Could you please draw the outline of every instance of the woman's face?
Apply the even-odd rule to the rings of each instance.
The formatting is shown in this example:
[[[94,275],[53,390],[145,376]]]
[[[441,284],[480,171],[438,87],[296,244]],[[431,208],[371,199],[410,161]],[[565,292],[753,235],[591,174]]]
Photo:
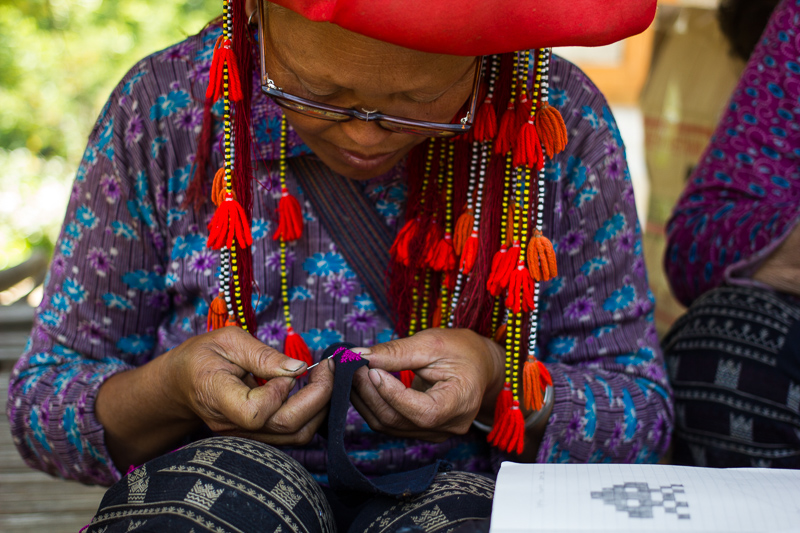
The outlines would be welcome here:
[[[285,92],[322,103],[432,122],[449,123],[470,96],[475,72],[475,58],[424,53],[395,46],[349,32],[333,24],[311,22],[290,10],[269,4],[267,22],[266,61],[269,77]],[[324,163],[336,172],[352,179],[365,180],[387,172],[416,145],[424,141],[424,137],[390,132],[373,123],[354,119],[347,122],[331,122],[285,110],[287,119],[302,139]]]

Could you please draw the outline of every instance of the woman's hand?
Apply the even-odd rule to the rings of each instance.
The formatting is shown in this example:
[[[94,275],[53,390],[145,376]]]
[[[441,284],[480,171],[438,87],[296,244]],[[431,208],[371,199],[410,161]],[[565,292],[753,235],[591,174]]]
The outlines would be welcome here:
[[[111,376],[99,389],[95,406],[96,415],[105,432],[105,441],[115,465],[122,473],[131,465],[138,465],[174,448],[188,435],[206,423],[211,430],[221,434],[242,436],[275,445],[302,445],[308,443],[325,418],[332,390],[333,376],[330,364],[322,364],[310,371],[308,385],[287,399],[296,379],[305,372],[307,366],[272,349],[237,327],[228,327],[197,336],[142,366]],[[269,381],[263,386],[258,387],[253,375]]]
[[[332,364],[320,364],[310,372],[308,384],[288,399],[289,393],[306,367],[305,363],[288,357],[259,341],[239,328],[230,327],[213,331],[190,339],[171,352],[170,381],[176,384],[175,391],[176,404],[183,407],[186,415],[199,417],[215,433],[245,437],[275,445],[303,445],[309,442],[326,416],[333,386]],[[266,384],[258,386],[253,376],[267,380]]]
[[[466,433],[479,412],[490,420],[496,398],[502,388],[504,371],[504,350],[492,341],[466,329],[428,329],[410,337],[374,346],[370,349],[358,349],[370,363],[369,367],[360,368],[353,378],[354,389],[351,398],[353,404],[373,430],[400,437],[440,442],[452,436]],[[389,373],[407,369],[415,370],[416,377],[412,388],[407,388],[396,378]]]

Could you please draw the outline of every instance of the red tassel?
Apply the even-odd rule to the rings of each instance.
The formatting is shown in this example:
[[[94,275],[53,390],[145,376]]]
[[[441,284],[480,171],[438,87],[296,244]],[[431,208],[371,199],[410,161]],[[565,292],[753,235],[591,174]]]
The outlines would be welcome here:
[[[528,120],[522,126],[517,137],[513,152],[513,163],[514,167],[524,166],[537,172],[543,167],[544,163],[542,148],[536,128],[532,122]]]
[[[455,226],[453,242],[455,252],[458,256],[462,255],[464,246],[472,231],[474,224],[474,215],[472,209],[465,209],[458,219]]]
[[[418,219],[414,219],[407,221],[398,233],[390,250],[390,254],[394,260],[407,266],[409,263],[409,246],[417,231],[418,227]]]
[[[524,418],[520,409],[518,401],[514,401],[511,407],[506,413],[502,420],[496,421],[493,429],[494,437],[490,441],[491,444],[508,453],[512,452],[517,454],[521,454],[524,448]]]
[[[310,366],[313,362],[310,351],[302,336],[296,333],[291,326],[288,329],[284,347],[284,352],[286,356],[290,357],[303,362]]]
[[[400,373],[400,379],[402,383],[407,387],[405,388],[411,388],[415,375],[413,371],[409,370],[402,370]]]
[[[500,425],[498,422],[502,420],[510,409],[512,404],[512,400],[511,387],[510,383],[506,382],[503,389],[498,396],[495,406],[494,419],[494,425],[492,430],[487,437],[490,442],[495,434],[500,431]]]
[[[498,133],[494,148],[495,154],[500,155],[506,155],[512,148],[514,139],[517,132],[517,126],[515,108],[513,101],[509,101],[509,104],[501,119]]]
[[[528,100],[527,94],[523,94],[520,99],[516,106],[516,115],[517,127],[522,127],[529,119],[533,119],[530,117],[532,106],[532,101]]]
[[[527,253],[527,262],[528,268],[532,276],[535,281],[547,281],[557,276],[557,265],[555,253],[553,246],[550,240],[543,236],[541,232],[536,230],[528,246]]]
[[[303,229],[303,221],[301,208],[298,200],[284,188],[282,194],[278,207],[278,228],[273,236],[273,240],[283,239],[284,242],[296,241],[302,237]]]
[[[515,266],[518,262],[519,255],[521,250],[518,244],[516,244],[510,248],[506,250],[504,245],[496,254],[493,259],[490,275],[487,281],[487,289],[493,297],[499,296],[505,288],[509,286],[512,274],[515,270]]]
[[[472,232],[464,245],[460,260],[460,271],[465,275],[469,274],[474,266],[477,257],[479,245],[479,237],[478,232]]]
[[[525,265],[524,261],[520,260],[510,277],[508,288],[508,292],[505,304],[507,308],[517,315],[522,310],[526,312],[532,311],[535,307],[533,299],[534,290],[535,286],[534,281]]]
[[[447,271],[455,269],[458,263],[453,244],[451,235],[447,232],[443,238],[438,241],[432,251],[429,263],[430,267],[437,271]]]
[[[224,200],[217,209],[211,221],[208,225],[209,236],[207,244],[208,248],[217,250],[225,246],[231,248],[235,238],[237,247],[242,248],[251,246],[253,241],[248,223],[243,209],[239,203],[235,201],[230,193],[226,193]]]
[[[214,101],[218,100],[224,93],[224,66],[227,65],[228,69],[228,99],[232,102],[236,102],[241,101],[243,97],[240,78],[237,65],[233,51],[231,47],[231,40],[220,37],[216,42],[211,68],[209,74],[209,83],[206,94],[206,98],[210,98]]]
[[[482,142],[494,140],[497,134],[497,120],[495,111],[490,98],[487,98],[480,107],[476,115],[473,125],[473,134],[476,141]]]
[[[558,110],[548,104],[544,104],[536,114],[536,128],[540,139],[544,147],[546,154],[550,158],[564,150],[568,141],[567,129],[562,116]]]
[[[227,305],[224,299],[224,296],[221,291],[218,296],[212,300],[207,317],[207,331],[212,331],[224,327],[226,318],[228,314]]]

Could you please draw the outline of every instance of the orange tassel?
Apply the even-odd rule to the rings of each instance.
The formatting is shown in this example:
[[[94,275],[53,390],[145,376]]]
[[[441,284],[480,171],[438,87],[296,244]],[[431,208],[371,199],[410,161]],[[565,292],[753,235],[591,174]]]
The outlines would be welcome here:
[[[233,314],[229,314],[226,319],[226,320],[224,324],[225,327],[232,326],[237,326],[239,325],[236,319]]]
[[[522,126],[517,137],[513,153],[513,163],[514,167],[524,166],[537,172],[544,166],[544,159],[542,147],[536,127],[529,119]]]
[[[211,221],[208,225],[209,236],[207,244],[208,248],[217,250],[225,246],[231,248],[235,240],[239,248],[252,245],[252,238],[249,226],[243,209],[230,193],[226,193],[224,199],[217,209]]]
[[[303,362],[310,366],[313,362],[310,351],[302,336],[296,333],[291,326],[288,329],[284,347],[284,352],[286,356],[290,357]]]
[[[470,209],[465,209],[456,222],[453,242],[455,253],[460,256],[462,255],[464,246],[472,231],[474,223],[474,212]]]
[[[495,254],[487,283],[487,289],[493,297],[499,296],[506,287],[508,287],[513,273],[515,264],[519,261],[520,247],[516,244],[509,249],[504,246]]]
[[[432,328],[440,328],[442,319],[442,299],[443,298],[439,297],[436,302],[434,307],[432,319]]]
[[[507,330],[507,323],[503,322],[497,329],[494,333],[493,338],[494,341],[501,345],[505,338]]]
[[[520,409],[518,401],[514,401],[511,407],[500,421],[495,420],[495,425],[492,432],[494,436],[490,434],[491,444],[508,453],[512,452],[517,454],[521,454],[524,448],[524,418]]]
[[[474,266],[477,256],[479,245],[479,237],[478,232],[472,232],[464,245],[460,260],[460,271],[465,275],[469,274]]]
[[[508,292],[505,304],[507,308],[517,315],[521,311],[530,312],[535,308],[533,297],[535,286],[534,281],[525,265],[524,261],[519,260],[516,267],[510,277],[508,288]]]
[[[548,158],[551,158],[564,150],[568,141],[567,129],[562,116],[558,110],[548,104],[544,104],[536,114],[536,128]]]
[[[494,148],[495,154],[500,155],[505,155],[511,150],[517,131],[516,116],[514,102],[509,100],[509,104],[501,119],[498,133]]]
[[[224,327],[226,318],[228,314],[227,305],[224,299],[224,295],[220,292],[217,297],[213,299],[209,307],[209,310],[207,318],[207,331],[212,331]]]
[[[394,260],[407,266],[408,266],[410,261],[409,252],[409,244],[416,234],[418,227],[418,219],[413,219],[408,221],[407,221],[398,233],[390,250],[390,254]]]
[[[284,242],[296,241],[302,237],[303,229],[303,221],[301,208],[298,200],[284,188],[279,203],[277,210],[278,214],[278,228],[273,236],[273,240],[283,239]]]
[[[228,99],[233,102],[241,101],[243,97],[238,69],[230,40],[219,37],[216,43],[209,75],[209,82],[206,94],[206,98],[210,98],[214,101],[218,100],[224,93],[224,67],[227,63],[228,71]]]
[[[400,379],[402,383],[407,387],[405,388],[411,388],[415,375],[413,371],[409,370],[402,370],[400,373]]]
[[[517,208],[514,203],[509,203],[507,210],[507,218],[505,240],[506,247],[509,248],[513,245],[514,241],[514,222],[515,212]]]
[[[547,281],[557,276],[557,265],[555,253],[553,246],[550,240],[542,235],[540,231],[536,230],[528,246],[527,253],[527,262],[528,268],[532,276],[535,281]]]
[[[437,242],[428,261],[430,267],[437,271],[447,271],[455,269],[457,265],[457,259],[453,244],[452,238],[449,233],[445,233],[444,237]]]
[[[474,140],[481,142],[489,141],[493,140],[497,134],[497,120],[495,111],[490,98],[487,98],[480,107],[476,115],[473,125]]]
[[[543,407],[544,391],[548,385],[552,386],[552,377],[544,364],[530,356],[523,368],[523,395],[524,405],[526,409],[537,411]]]
[[[224,167],[220,167],[215,174],[214,179],[212,184],[211,199],[215,206],[219,206],[224,199],[225,185],[225,171]]]

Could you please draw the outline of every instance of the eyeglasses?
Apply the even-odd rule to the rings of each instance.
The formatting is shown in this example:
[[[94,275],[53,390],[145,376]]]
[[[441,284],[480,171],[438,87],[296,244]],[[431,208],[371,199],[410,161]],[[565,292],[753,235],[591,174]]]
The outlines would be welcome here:
[[[261,55],[261,75],[262,91],[281,107],[307,116],[329,121],[344,122],[356,119],[368,122],[376,122],[381,128],[397,133],[418,135],[428,137],[444,138],[453,137],[467,132],[471,129],[478,99],[483,68],[484,58],[480,57],[476,63],[476,71],[473,83],[472,93],[466,115],[456,122],[450,123],[429,122],[383,114],[376,110],[372,111],[329,105],[286,93],[271,80],[267,71],[265,56],[267,38],[265,34],[264,13],[267,4],[260,1],[259,17],[259,43]]]

